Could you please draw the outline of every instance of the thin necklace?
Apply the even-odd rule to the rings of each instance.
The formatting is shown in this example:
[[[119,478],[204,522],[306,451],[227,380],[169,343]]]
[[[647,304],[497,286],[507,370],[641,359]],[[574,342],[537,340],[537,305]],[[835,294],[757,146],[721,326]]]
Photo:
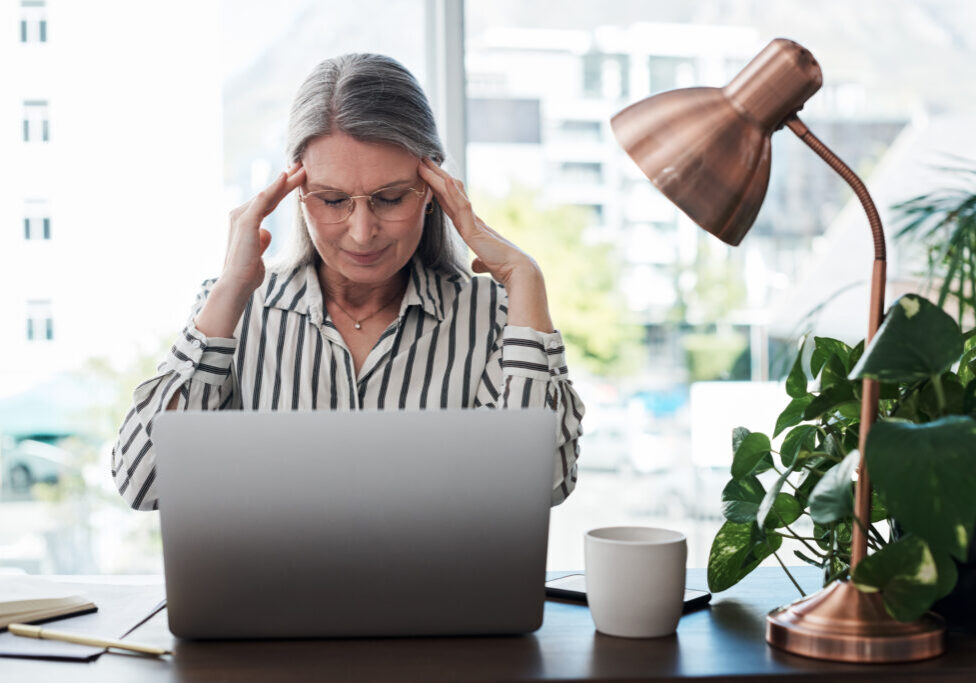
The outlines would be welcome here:
[[[336,298],[332,298],[331,301],[336,304],[343,313],[354,322],[354,327],[356,330],[360,330],[363,322],[374,316],[385,309],[399,297],[403,293],[397,293],[394,297],[390,298],[383,306],[372,313],[362,318],[358,319],[353,316],[340,305]]]

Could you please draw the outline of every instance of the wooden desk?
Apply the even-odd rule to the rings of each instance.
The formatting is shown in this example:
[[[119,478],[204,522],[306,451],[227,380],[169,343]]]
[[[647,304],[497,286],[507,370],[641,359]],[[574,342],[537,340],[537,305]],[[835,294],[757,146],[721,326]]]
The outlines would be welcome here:
[[[160,659],[110,653],[89,664],[0,659],[0,678],[3,682],[84,681],[118,681],[148,683],[159,681],[416,681],[633,680],[662,681],[701,677],[719,680],[739,677],[797,681],[820,677],[841,681],[976,680],[976,634],[950,633],[948,655],[924,662],[886,666],[850,665],[804,659],[768,647],[764,640],[764,616],[771,608],[795,598],[797,593],[779,568],[761,568],[735,588],[713,597],[712,607],[683,616],[676,636],[653,640],[620,639],[596,634],[586,606],[548,600],[542,629],[524,637],[212,642],[177,642],[169,632],[162,612],[131,635],[132,640],[171,645],[175,655]],[[819,571],[800,567],[796,574],[805,589],[818,587]],[[705,587],[704,570],[689,570],[688,587]]]

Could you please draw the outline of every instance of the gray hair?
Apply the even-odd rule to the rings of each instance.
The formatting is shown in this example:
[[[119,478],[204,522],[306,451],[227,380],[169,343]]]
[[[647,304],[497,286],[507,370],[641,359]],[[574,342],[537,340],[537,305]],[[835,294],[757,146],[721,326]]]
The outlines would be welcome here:
[[[429,101],[415,77],[396,60],[379,54],[353,53],[321,61],[300,86],[291,106],[287,138],[287,154],[290,164],[298,161],[312,139],[339,131],[361,141],[393,144],[420,158],[430,158],[441,165],[445,156]],[[416,253],[426,267],[451,275],[467,274],[450,225],[437,201],[433,199],[433,212],[424,216],[423,232]],[[296,212],[295,225],[288,241],[275,265],[275,269],[291,269],[309,264],[318,265],[320,257],[312,242],[299,202]]]

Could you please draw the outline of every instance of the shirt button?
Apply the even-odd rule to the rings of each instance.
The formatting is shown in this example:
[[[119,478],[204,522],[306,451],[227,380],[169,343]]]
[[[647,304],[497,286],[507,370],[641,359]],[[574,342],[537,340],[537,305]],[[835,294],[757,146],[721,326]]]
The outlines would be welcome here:
[[[192,361],[188,360],[184,362],[183,367],[188,370],[193,369],[194,365]]]
[[[199,339],[194,339],[192,342],[193,347],[198,348],[200,348],[202,345]]]

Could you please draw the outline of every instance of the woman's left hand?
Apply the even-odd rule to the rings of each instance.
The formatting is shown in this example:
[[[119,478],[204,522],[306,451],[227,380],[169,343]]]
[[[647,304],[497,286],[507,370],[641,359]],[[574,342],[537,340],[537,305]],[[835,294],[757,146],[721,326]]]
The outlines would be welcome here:
[[[461,181],[451,176],[429,159],[424,159],[419,166],[420,177],[430,186],[440,205],[457,229],[463,239],[476,256],[471,265],[472,270],[477,273],[489,273],[498,281],[508,288],[516,278],[542,273],[534,259],[498,233],[474,213]]]
[[[541,270],[533,258],[494,230],[474,213],[461,181],[454,178],[429,159],[425,159],[419,165],[420,176],[430,186],[440,205],[455,226],[465,242],[476,255],[471,267],[475,273],[488,273],[505,287],[508,295],[508,325],[527,326],[544,333],[552,332],[553,328],[548,306],[545,285]]]

